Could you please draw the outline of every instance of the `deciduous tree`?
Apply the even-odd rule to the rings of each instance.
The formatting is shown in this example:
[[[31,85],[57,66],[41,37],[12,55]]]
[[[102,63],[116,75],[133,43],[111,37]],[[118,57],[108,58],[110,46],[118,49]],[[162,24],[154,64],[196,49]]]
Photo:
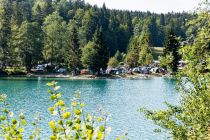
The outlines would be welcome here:
[[[30,23],[26,21],[22,23],[21,28],[20,26],[17,36],[15,41],[14,39],[14,44],[15,42],[16,46],[19,46],[20,50],[20,54],[22,59],[23,59],[25,66],[28,72],[29,70],[30,72],[31,67],[36,64],[40,61],[42,57],[41,53],[43,44],[42,40],[43,36],[42,31],[38,23],[34,22]]]
[[[0,46],[3,52],[2,64],[3,62],[2,66],[5,67],[8,59],[9,59],[8,56],[8,48],[9,40],[11,33],[11,26],[10,26],[12,14],[12,0],[1,0],[0,3],[0,18],[1,16],[0,21]]]
[[[59,16],[58,12],[53,12],[52,14],[47,17],[46,18],[44,24],[43,29],[45,36],[44,43],[43,54],[45,61],[49,62],[58,63],[63,61],[64,50],[65,44],[66,24],[66,22],[64,22],[62,17]]]

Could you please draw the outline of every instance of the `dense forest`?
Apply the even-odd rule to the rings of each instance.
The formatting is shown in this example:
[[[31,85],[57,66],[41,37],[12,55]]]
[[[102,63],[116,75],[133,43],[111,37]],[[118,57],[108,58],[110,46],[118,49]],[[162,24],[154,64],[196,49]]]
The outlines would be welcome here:
[[[41,63],[50,63],[62,65],[70,69],[83,68],[81,67],[91,68],[94,70],[98,70],[98,68],[105,68],[109,59],[117,55],[124,53],[128,63],[130,62],[130,66],[136,66],[133,63],[135,59],[139,63],[144,62],[148,58],[152,59],[152,56],[144,53],[149,52],[149,47],[163,47],[169,30],[173,32],[175,36],[184,39],[189,35],[187,21],[195,17],[195,15],[183,12],[184,13],[175,13],[159,14],[148,12],[133,11],[113,10],[106,8],[105,4],[100,8],[96,6],[92,6],[83,0],[0,0],[0,62],[1,70],[8,66],[13,67],[18,67],[25,66],[28,71],[34,66]],[[135,58],[135,52],[141,55]],[[142,46],[140,53],[138,46]]]

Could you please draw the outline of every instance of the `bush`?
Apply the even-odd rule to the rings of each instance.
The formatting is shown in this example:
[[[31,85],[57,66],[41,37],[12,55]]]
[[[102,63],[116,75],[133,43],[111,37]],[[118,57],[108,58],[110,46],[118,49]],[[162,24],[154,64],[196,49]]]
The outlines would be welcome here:
[[[210,73],[208,72],[210,68],[210,44],[210,16],[208,11],[210,4],[209,2],[205,1],[205,5],[201,5],[201,10],[198,14],[198,18],[190,22],[192,27],[198,27],[196,37],[193,43],[187,45],[180,49],[180,52],[184,61],[188,62],[186,66],[177,74],[177,88],[181,96],[180,104],[178,106],[174,106],[167,103],[168,108],[166,110],[152,111],[144,109],[142,111],[145,113],[146,117],[154,121],[156,124],[169,131],[174,140],[210,140],[210,78]],[[206,8],[202,9],[202,6]],[[204,71],[207,70],[206,74]]]

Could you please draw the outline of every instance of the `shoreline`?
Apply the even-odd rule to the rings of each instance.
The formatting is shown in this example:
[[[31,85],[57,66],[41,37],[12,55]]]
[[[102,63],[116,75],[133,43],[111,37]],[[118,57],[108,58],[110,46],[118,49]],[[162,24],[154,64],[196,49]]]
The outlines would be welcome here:
[[[171,75],[155,74],[137,74],[129,75],[131,74],[121,75],[107,75],[103,76],[87,75],[81,75],[73,76],[70,74],[29,74],[25,75],[0,75],[0,78],[58,78],[63,79],[76,80],[80,80],[99,79],[128,79],[132,80],[145,79],[149,79],[159,77],[167,78],[171,78],[172,77]]]

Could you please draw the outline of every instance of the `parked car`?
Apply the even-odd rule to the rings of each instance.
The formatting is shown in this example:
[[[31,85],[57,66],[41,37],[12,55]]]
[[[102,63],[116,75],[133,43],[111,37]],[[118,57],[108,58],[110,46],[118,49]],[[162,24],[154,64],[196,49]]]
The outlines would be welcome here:
[[[151,69],[150,67],[142,67],[141,69],[141,73],[144,74],[149,74]]]
[[[155,67],[151,69],[150,72],[153,73],[159,73],[159,68],[157,67]]]
[[[108,74],[121,75],[119,74],[127,73],[127,71],[125,69],[121,68],[117,68],[113,69],[107,69],[106,72]]]
[[[56,71],[59,73],[66,73],[68,71],[64,68],[60,68]]]
[[[136,67],[132,69],[132,72],[139,73],[141,72],[141,68],[140,67]]]
[[[124,69],[117,69],[115,74],[118,75],[125,73],[126,73]]]
[[[168,72],[163,68],[159,68],[159,73],[166,74]]]
[[[45,67],[42,65],[37,65],[36,67],[31,69],[31,71],[36,72],[44,72],[45,71]]]
[[[108,74],[114,74],[118,73],[118,74],[120,73],[116,71],[119,71],[116,69],[113,69],[109,70]]]
[[[87,69],[84,69],[80,71],[80,74],[83,75],[89,75],[90,73],[91,72]]]

